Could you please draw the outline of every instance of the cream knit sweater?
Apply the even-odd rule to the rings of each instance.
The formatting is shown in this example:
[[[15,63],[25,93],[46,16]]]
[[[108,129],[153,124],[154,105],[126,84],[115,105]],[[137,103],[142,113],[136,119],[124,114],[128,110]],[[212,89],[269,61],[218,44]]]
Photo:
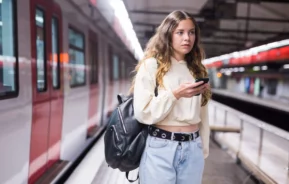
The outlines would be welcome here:
[[[208,117],[208,105],[201,107],[201,101],[202,95],[196,96],[189,98],[180,98],[178,101],[173,94],[172,91],[178,88],[181,83],[190,82],[195,82],[194,78],[189,70],[185,61],[178,61],[172,57],[171,59],[172,64],[170,70],[165,75],[163,79],[164,88],[159,87],[157,98],[154,94],[154,90],[156,85],[156,80],[157,62],[155,58],[146,59],[140,68],[136,76],[134,91],[134,112],[137,120],[142,123],[152,125],[154,124],[170,126],[187,126],[193,124],[199,124],[200,134],[202,139],[203,145],[204,157],[207,158],[209,151],[209,137],[210,133]]]

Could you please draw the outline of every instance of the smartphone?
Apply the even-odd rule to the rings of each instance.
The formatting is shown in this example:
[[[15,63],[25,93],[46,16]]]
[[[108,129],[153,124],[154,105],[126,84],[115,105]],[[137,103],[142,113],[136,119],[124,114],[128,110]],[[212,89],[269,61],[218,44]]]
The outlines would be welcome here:
[[[197,87],[201,86],[209,82],[209,78],[197,78],[196,77],[195,82],[198,82],[203,81],[204,83],[198,86]],[[197,96],[201,95],[199,94],[195,95]]]
[[[197,82],[203,81],[204,83],[202,85],[209,82],[209,78],[198,78],[194,81]]]

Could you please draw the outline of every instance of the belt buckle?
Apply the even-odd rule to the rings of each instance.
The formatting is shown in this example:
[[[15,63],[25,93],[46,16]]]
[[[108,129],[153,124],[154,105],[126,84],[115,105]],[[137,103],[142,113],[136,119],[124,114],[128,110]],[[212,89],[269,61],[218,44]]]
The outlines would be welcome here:
[[[171,140],[175,140],[175,136],[173,132],[171,134]]]
[[[189,141],[193,140],[192,139],[192,134],[190,134],[189,137]]]

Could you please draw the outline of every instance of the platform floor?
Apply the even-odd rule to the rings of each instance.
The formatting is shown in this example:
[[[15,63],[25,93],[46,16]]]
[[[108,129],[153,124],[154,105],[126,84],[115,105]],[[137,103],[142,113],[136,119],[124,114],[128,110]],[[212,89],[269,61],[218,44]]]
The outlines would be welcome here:
[[[215,144],[211,142],[210,147],[210,156],[206,160],[205,169],[204,173],[203,184],[244,184],[242,183],[250,184],[254,184],[254,183],[245,171],[236,164],[232,157],[228,155],[225,151],[221,149]],[[117,170],[112,169],[108,167],[105,161],[103,161],[102,165],[96,174],[93,180],[92,184],[129,184],[125,177],[125,173],[120,172]],[[136,178],[137,170],[132,172],[131,179]],[[135,182],[132,184],[136,184],[139,182]]]
[[[250,117],[246,115],[216,102],[211,102],[209,107],[210,123],[212,125],[242,127],[242,133],[217,133],[215,137],[217,141],[231,150],[232,156],[223,150],[211,141],[210,146],[210,156],[206,159],[205,172],[204,170],[203,184],[252,184],[254,183],[245,171],[236,164],[233,158],[238,152],[251,163],[256,167],[261,168],[263,178],[270,179],[272,183],[289,184],[289,133],[271,126],[254,118]],[[68,180],[65,184],[129,184],[125,177],[125,173],[114,170],[108,167],[105,161],[104,154],[104,142],[102,136]],[[129,177],[132,179],[136,178],[137,170]],[[261,127],[266,128],[261,135]],[[253,174],[257,176],[258,173]]]

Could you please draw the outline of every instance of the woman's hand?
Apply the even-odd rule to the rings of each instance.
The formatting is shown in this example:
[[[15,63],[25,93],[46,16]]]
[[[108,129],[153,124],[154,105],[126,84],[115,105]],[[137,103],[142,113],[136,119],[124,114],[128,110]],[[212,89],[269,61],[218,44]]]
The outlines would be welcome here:
[[[209,89],[209,84],[202,84],[205,82],[201,81],[200,82],[194,83],[184,83],[179,86],[179,88],[173,91],[174,96],[178,99],[180,99],[182,97],[186,98],[190,98],[199,94],[202,94],[205,90]]]

